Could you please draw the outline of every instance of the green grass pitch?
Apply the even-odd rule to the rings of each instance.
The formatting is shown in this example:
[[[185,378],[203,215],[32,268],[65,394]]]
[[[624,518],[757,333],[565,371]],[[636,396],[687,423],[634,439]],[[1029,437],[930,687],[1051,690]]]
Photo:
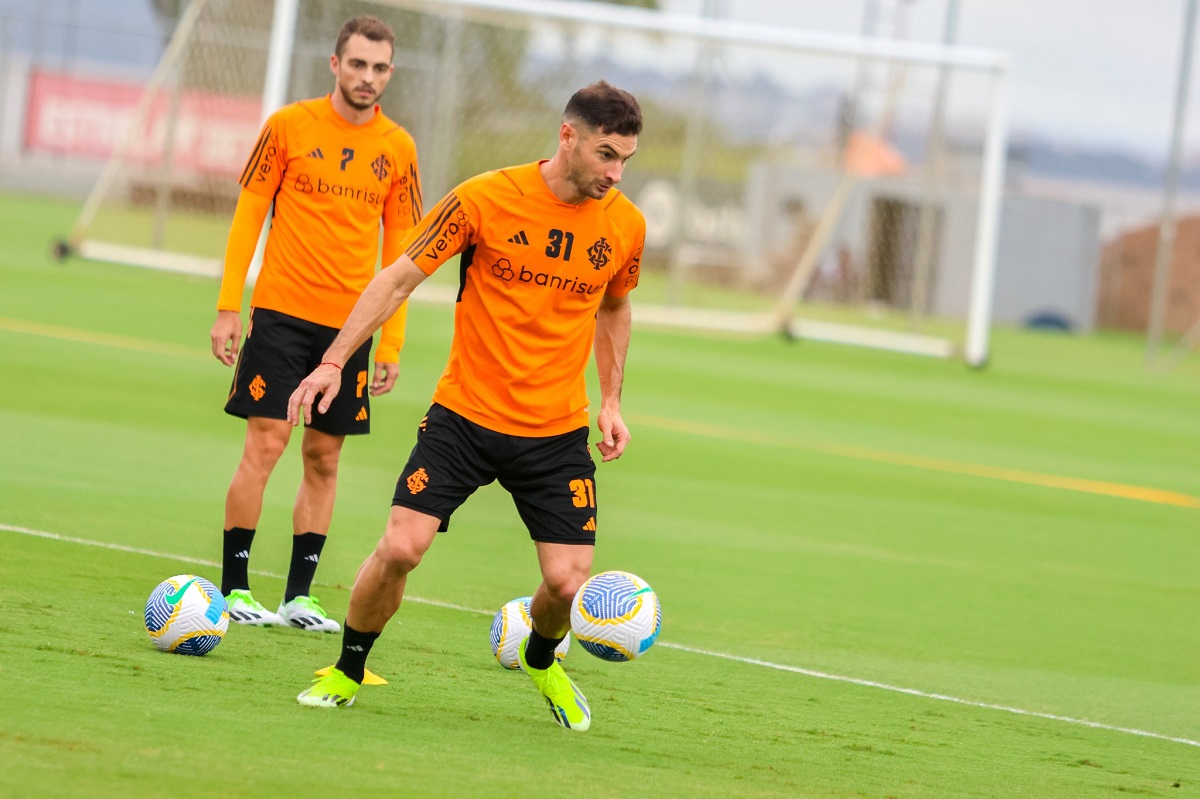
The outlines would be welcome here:
[[[0,796],[419,797],[1011,797],[1200,796],[1200,365],[1194,356],[1168,375],[1142,370],[1140,341],[1120,336],[1067,337],[997,330],[991,368],[801,342],[694,336],[637,328],[629,355],[623,408],[634,435],[626,457],[598,469],[602,509],[595,569],[624,568],[649,580],[664,602],[661,642],[638,662],[610,665],[575,647],[565,663],[591,700],[595,722],[586,736],[557,729],[527,680],[493,662],[486,640],[491,612],[538,583],[532,547],[506,494],[490,486],[468,501],[410,580],[408,601],[377,644],[369,665],[391,684],[363,689],[356,707],[331,713],[302,708],[293,701],[315,669],[336,659],[338,637],[236,627],[203,659],[161,654],[147,641],[140,614],[149,591],[166,576],[189,571],[217,580],[224,492],[240,451],[243,425],[220,412],[231,374],[207,352],[216,283],[124,267],[48,260],[47,244],[69,226],[74,207],[34,198],[0,198],[5,223],[0,258],[0,739]],[[336,617],[344,613],[354,572],[381,532],[393,487],[447,353],[452,319],[446,307],[414,305],[398,390],[374,403],[374,434],[345,448],[337,510],[314,592]],[[290,513],[299,471],[289,450],[269,487],[253,559],[253,588],[266,605],[279,601],[290,547]]]

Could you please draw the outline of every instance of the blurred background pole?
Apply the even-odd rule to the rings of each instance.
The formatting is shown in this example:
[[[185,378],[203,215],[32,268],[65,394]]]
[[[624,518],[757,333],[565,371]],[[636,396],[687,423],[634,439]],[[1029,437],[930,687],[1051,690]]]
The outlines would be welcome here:
[[[915,272],[910,307],[910,329],[918,330],[929,311],[929,286],[934,254],[940,250],[935,241],[935,236],[940,230],[940,197],[945,187],[943,160],[944,122],[950,69],[944,64],[938,68],[929,132],[926,137],[925,160],[923,175],[923,198],[919,213],[918,236],[914,261]],[[942,42],[948,48],[956,43],[959,12],[959,0],[946,0]]]
[[[291,67],[293,43],[297,21],[299,0],[276,0],[275,4],[264,87],[261,116],[263,121],[286,102]]]
[[[706,37],[698,45],[696,62],[691,74],[689,110],[685,123],[679,183],[680,210],[679,227],[674,233],[674,244],[668,267],[665,301],[668,306],[677,306],[683,303],[683,294],[692,255],[689,251],[690,220],[699,183],[697,168],[702,158],[705,120],[711,99],[712,76],[717,72],[721,45]],[[705,19],[724,18],[727,14],[727,0],[703,0],[700,16]]]
[[[875,66],[872,62],[858,61],[855,67],[855,76],[850,96],[846,98],[839,130],[839,150],[844,151],[849,136],[858,127],[860,116],[860,105],[868,79],[867,72]],[[878,0],[864,0],[860,36],[864,39],[875,35],[878,15]],[[838,155],[845,155],[841,151]]]
[[[1155,257],[1147,332],[1145,361],[1147,366],[1152,365],[1158,356],[1164,332],[1170,280],[1170,269],[1176,229],[1175,209],[1182,155],[1182,144],[1191,67],[1197,0],[1187,0],[1177,82],[1172,136],[1168,167],[1165,180],[1162,217]]]

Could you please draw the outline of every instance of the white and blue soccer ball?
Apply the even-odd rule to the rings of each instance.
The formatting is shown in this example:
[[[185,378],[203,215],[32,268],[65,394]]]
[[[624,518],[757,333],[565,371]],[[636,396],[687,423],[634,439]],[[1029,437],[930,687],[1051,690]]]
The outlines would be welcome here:
[[[221,641],[228,627],[229,619],[226,600],[218,588],[208,580],[192,574],[182,574],[166,579],[156,587],[146,602],[144,617],[145,627],[152,642],[162,651],[199,656],[212,651]]]
[[[641,656],[653,645],[661,629],[661,607],[657,596],[650,586],[638,576],[625,571],[604,571],[593,576],[584,583],[574,597],[570,615],[572,631],[582,647],[594,656],[610,661],[625,662]]]
[[[490,632],[491,649],[498,662],[507,669],[516,670],[520,668],[518,657],[519,646],[532,630],[532,624],[530,612],[531,597],[525,596],[509,601],[494,616]],[[569,635],[555,648],[555,659],[560,662],[565,658],[569,647]]]

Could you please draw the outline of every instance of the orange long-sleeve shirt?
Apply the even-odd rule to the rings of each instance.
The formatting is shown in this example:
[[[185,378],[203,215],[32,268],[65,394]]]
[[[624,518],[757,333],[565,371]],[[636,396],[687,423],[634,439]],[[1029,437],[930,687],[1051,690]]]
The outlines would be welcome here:
[[[394,255],[401,237],[421,218],[422,204],[416,151],[412,136],[378,110],[369,122],[353,126],[337,113],[328,97],[294,103],[271,114],[239,179],[244,191],[231,230],[217,309],[238,311],[252,253],[265,209],[262,200],[276,203],[260,272],[250,305],[273,310],[339,329],[377,268],[381,223],[383,229],[385,257]],[[396,362],[403,340],[404,306],[384,326],[374,360]]]

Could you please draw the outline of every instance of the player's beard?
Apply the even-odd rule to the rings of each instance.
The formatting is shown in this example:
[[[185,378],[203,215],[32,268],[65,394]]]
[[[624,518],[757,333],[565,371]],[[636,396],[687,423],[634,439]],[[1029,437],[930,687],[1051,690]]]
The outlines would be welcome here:
[[[579,192],[591,199],[601,199],[608,193],[608,188],[603,188],[604,180],[591,177],[583,166],[576,162],[569,165],[568,174],[569,179]]]
[[[374,106],[375,102],[378,97],[378,93],[373,93],[370,99],[366,101],[356,98],[352,92],[343,86],[339,86],[342,95],[347,104],[358,110],[365,110]]]

